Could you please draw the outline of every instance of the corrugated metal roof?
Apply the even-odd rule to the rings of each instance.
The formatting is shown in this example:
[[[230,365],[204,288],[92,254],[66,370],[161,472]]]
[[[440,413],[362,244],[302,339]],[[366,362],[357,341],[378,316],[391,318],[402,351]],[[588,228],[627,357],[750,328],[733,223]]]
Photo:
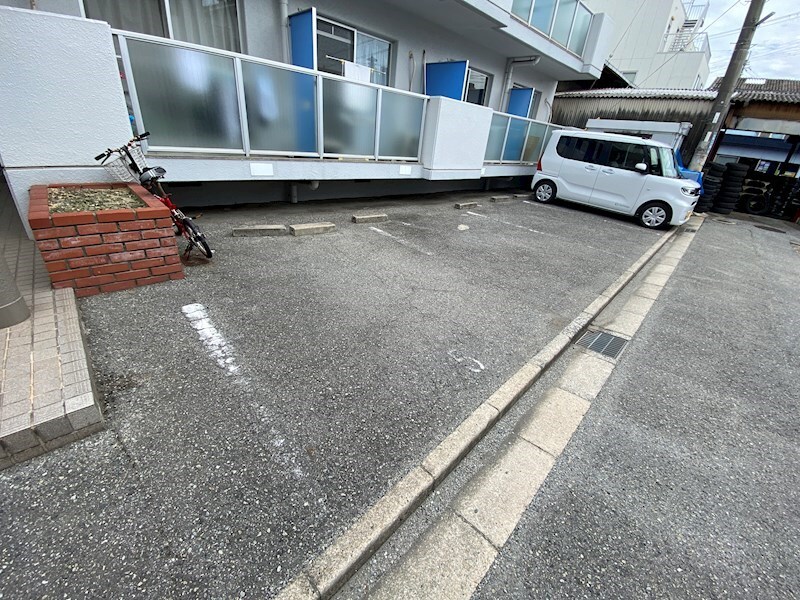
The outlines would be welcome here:
[[[734,100],[739,102],[750,101],[773,102],[795,104],[800,103],[800,80],[780,79],[739,78],[735,90]],[[708,90],[718,90],[721,84],[722,78],[717,78]]]
[[[556,98],[585,98],[650,99],[715,100],[721,81],[720,77],[706,90],[687,89],[633,88],[614,88],[582,91],[564,92],[556,94]],[[774,79],[751,79],[741,78],[738,83],[733,98],[733,102],[745,102],[752,101],[794,104],[800,104],[800,80]]]
[[[641,88],[612,88],[608,89],[603,89],[582,91],[564,92],[556,94],[556,98],[620,98],[643,99],[682,99],[711,100],[715,99],[717,95],[715,91],[691,89],[667,89],[653,88],[649,89]]]

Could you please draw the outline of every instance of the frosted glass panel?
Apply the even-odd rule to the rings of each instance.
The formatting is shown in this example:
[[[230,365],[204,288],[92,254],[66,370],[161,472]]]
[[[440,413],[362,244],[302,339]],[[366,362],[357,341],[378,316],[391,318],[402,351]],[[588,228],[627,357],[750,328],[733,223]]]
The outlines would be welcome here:
[[[242,61],[242,68],[250,143],[253,150],[292,152],[316,152],[316,78],[312,75],[294,72],[269,66]]]
[[[511,8],[512,13],[516,15],[522,19],[527,22],[530,15],[530,11],[532,0],[513,0],[512,9]]]
[[[554,40],[564,46],[567,46],[570,32],[577,5],[577,0],[560,0],[559,2],[551,36]]]
[[[547,125],[538,123],[531,123],[527,136],[523,157],[523,162],[536,163],[540,157],[543,148],[545,136],[547,131]]]
[[[509,118],[501,115],[494,114],[492,119],[485,158],[488,161],[499,161],[501,158],[507,123]]]
[[[424,99],[382,90],[382,100],[379,155],[389,157],[417,157],[419,146],[424,103]]]
[[[242,149],[242,141],[233,60],[203,52],[129,39],[127,42],[144,125],[151,133],[150,144],[155,146],[198,148]]]
[[[324,152],[334,154],[365,155],[374,155],[377,92],[376,88],[330,79],[323,79],[323,106]]]
[[[524,145],[527,131],[528,121],[513,119],[511,121],[505,146],[503,153],[503,161],[512,161],[516,162],[521,160]]]
[[[569,42],[569,49],[576,54],[582,55],[592,18],[592,14],[584,5],[579,5],[576,14],[572,35]]]
[[[531,20],[531,24],[540,31],[546,34],[549,34],[551,28],[556,2],[556,0],[536,0],[533,13]]]

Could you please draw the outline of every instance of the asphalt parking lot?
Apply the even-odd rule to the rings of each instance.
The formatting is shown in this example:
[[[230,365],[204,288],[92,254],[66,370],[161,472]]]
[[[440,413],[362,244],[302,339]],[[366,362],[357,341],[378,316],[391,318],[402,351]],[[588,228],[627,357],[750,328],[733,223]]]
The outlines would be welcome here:
[[[81,300],[80,304],[99,387],[107,402],[108,431],[2,473],[0,587],[22,597],[110,595],[116,597],[248,597],[274,594],[526,361],[538,351],[663,234],[638,227],[627,219],[560,205],[490,203],[488,193],[367,202],[281,205],[206,211],[198,220],[216,252],[213,262],[188,267],[186,280]],[[230,236],[236,225],[334,221],[336,233],[308,237],[240,238]],[[388,223],[352,225],[350,215],[363,211],[388,213]],[[458,211],[454,201],[479,200],[478,208]]]

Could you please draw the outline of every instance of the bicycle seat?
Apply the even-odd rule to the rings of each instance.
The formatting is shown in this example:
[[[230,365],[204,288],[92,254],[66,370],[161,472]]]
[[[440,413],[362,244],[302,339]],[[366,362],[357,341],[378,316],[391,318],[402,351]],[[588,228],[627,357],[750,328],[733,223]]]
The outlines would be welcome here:
[[[144,185],[145,184],[151,181],[156,180],[165,175],[166,171],[163,167],[151,167],[144,171],[140,176],[140,183]]]

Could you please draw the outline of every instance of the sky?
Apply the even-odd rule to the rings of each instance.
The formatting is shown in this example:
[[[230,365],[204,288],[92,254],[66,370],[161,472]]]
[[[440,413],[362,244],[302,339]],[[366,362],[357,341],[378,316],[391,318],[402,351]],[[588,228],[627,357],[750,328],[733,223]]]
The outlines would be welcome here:
[[[774,11],[775,15],[759,26],[754,37],[748,62],[743,73],[744,77],[759,78],[800,79],[800,2],[796,0],[767,0],[762,14],[762,18]],[[711,73],[708,84],[724,74],[749,6],[749,0],[709,0],[709,9],[703,28],[709,35],[712,54],[710,66]]]

